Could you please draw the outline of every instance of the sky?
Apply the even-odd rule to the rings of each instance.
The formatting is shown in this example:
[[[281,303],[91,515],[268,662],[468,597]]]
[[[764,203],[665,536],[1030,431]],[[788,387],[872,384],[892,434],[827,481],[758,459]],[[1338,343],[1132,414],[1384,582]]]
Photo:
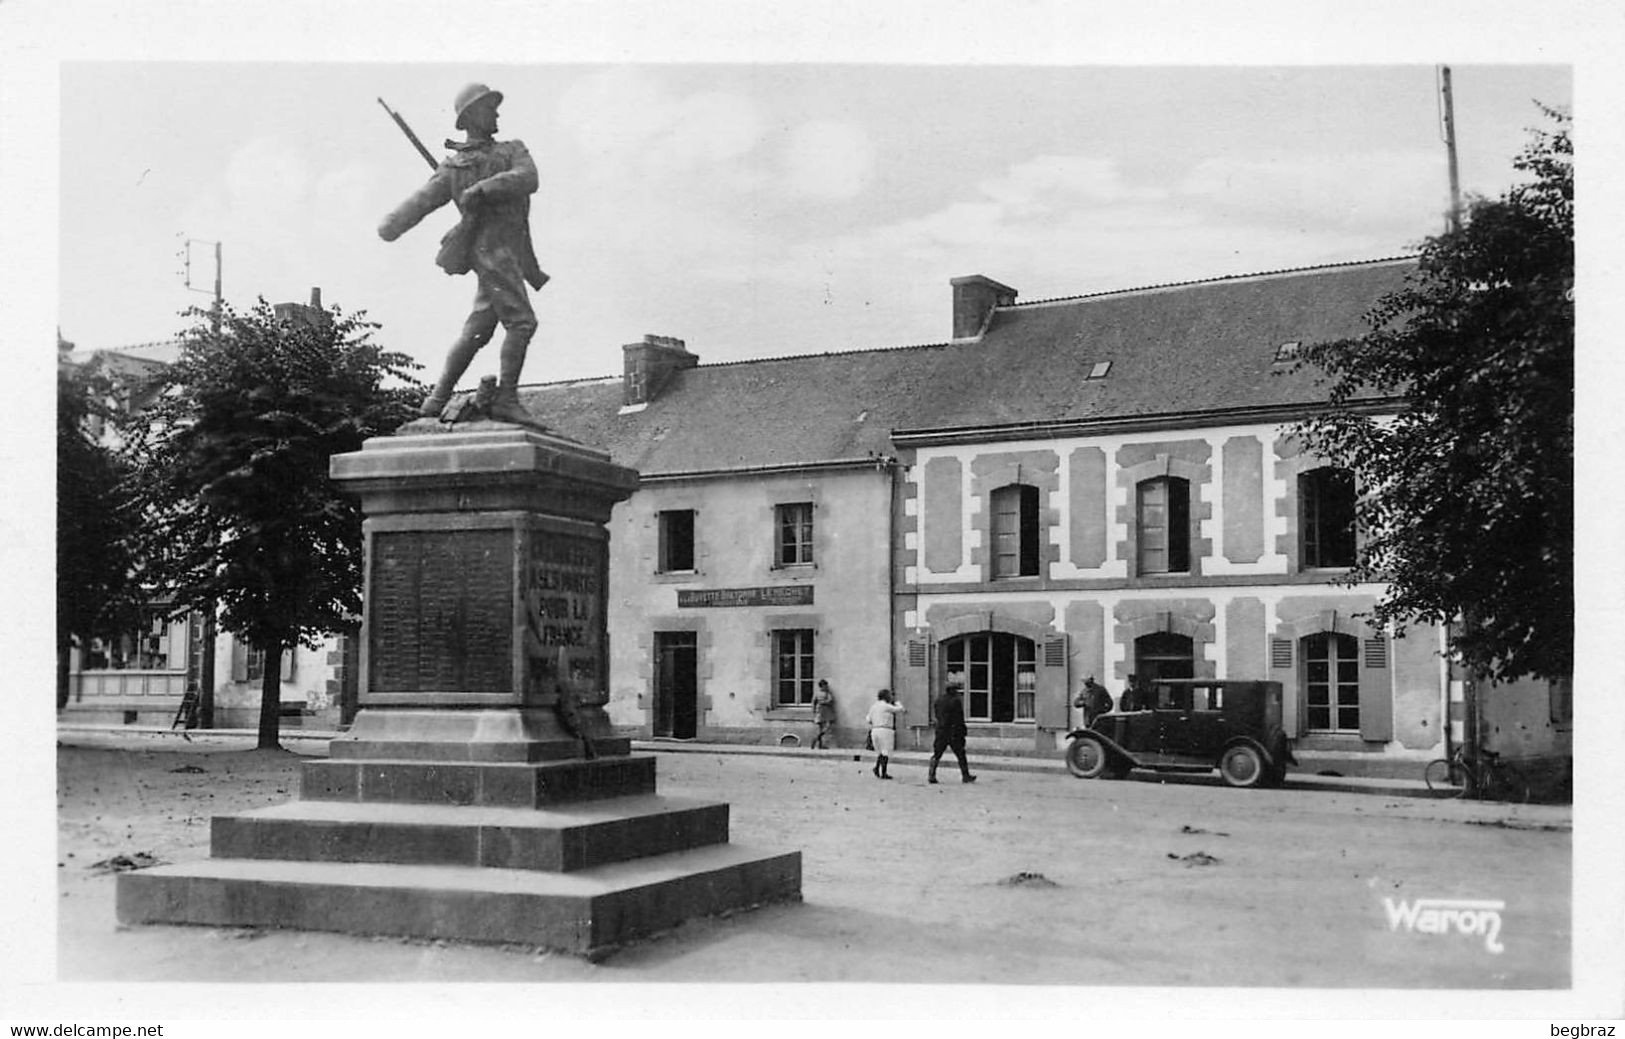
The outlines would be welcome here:
[[[4,682],[21,718],[0,767],[12,803],[42,806],[7,829],[0,876],[35,878],[6,901],[45,937],[0,948],[0,998],[54,1020],[176,1015],[174,990],[59,993],[49,986],[49,863],[53,861],[49,603],[53,596],[52,331],[90,350],[168,339],[186,325],[181,310],[210,303],[214,241],[222,243],[224,296],[235,307],[309,298],[369,314],[378,342],[416,357],[432,378],[474,295],[471,279],[446,277],[431,260],[451,213],[437,213],[393,244],[376,238],[378,221],[425,180],[427,168],[376,103],[383,96],[434,150],[452,130],[451,98],[469,81],[505,91],[499,137],[525,140],[541,173],[531,226],[550,285],[533,297],[541,324],[524,375],[527,383],[618,374],[622,347],[649,332],[683,338],[704,363],[938,342],[950,335],[950,278],[984,273],[1033,300],[1234,274],[1399,255],[1442,228],[1449,192],[1434,69],[1452,66],[1462,187],[1491,197],[1504,191],[1542,103],[1575,106],[1579,194],[1578,535],[1577,713],[1576,916],[1577,956],[1575,993],[1480,993],[1469,1006],[1436,994],[1249,992],[1229,1003],[1184,992],[1169,1006],[1236,1017],[1540,1016],[1567,1020],[1617,1014],[1618,930],[1625,915],[1618,879],[1617,739],[1620,699],[1585,694],[1616,686],[1618,632],[1625,623],[1625,557],[1616,550],[1625,490],[1611,446],[1625,439],[1625,354],[1611,344],[1622,313],[1621,64],[1625,7],[1610,0],[1111,0],[823,0],[807,4],[762,0],[234,0],[0,0],[0,333],[10,350],[0,469],[10,508],[0,510],[0,561],[12,634]],[[1007,994],[957,985],[950,999],[862,985],[862,1001],[784,989],[683,1005],[647,996],[649,1013],[798,1015],[1009,1017]],[[321,1013],[490,1013],[485,1004],[348,989]],[[1074,1021],[1099,1013],[1086,988],[1022,995],[1021,1013]],[[192,1014],[277,1017],[282,996],[239,986]],[[471,366],[464,385],[496,370],[491,349]],[[186,240],[194,240],[190,290],[181,270]]]
[[[950,278],[984,273],[1034,300],[1227,275],[1400,255],[1441,229],[1449,195],[1435,65],[1160,67],[786,63],[194,63],[67,63],[61,70],[60,329],[81,348],[110,348],[172,337],[187,322],[178,311],[211,302],[215,242],[221,242],[223,295],[233,305],[321,298],[379,323],[376,340],[435,367],[458,330],[474,291],[474,276],[449,277],[432,264],[439,236],[456,221],[449,205],[392,244],[377,238],[378,221],[426,179],[428,168],[376,101],[382,96],[439,156],[453,130],[452,97],[476,80],[504,92],[499,136],[525,141],[541,177],[530,217],[537,253],[553,280],[533,298],[540,325],[524,375],[527,383],[619,373],[622,346],[650,333],[681,337],[704,363],[937,342],[950,337]],[[1572,71],[1561,64],[1452,67],[1462,189],[1497,196],[1514,180],[1511,161],[1545,119],[1536,105],[1572,106]],[[496,350],[486,350],[464,380],[495,372]]]

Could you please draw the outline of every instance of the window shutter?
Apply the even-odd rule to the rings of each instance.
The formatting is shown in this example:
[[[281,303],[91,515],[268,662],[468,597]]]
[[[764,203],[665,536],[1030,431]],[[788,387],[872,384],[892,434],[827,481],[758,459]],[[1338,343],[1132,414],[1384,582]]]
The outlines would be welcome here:
[[[1068,681],[1067,676],[1068,638],[1065,633],[1046,636],[1043,642],[1035,694],[1035,721],[1040,729],[1063,730],[1068,727],[1069,713]]]
[[[233,637],[231,641],[231,662],[230,667],[232,682],[243,682],[247,680],[247,653],[245,645],[239,638]]]
[[[1064,667],[1066,663],[1066,639],[1064,635],[1047,637],[1044,644],[1044,666],[1048,668],[1055,667]]]
[[[1274,669],[1290,669],[1293,665],[1293,646],[1291,641],[1286,639],[1270,638],[1270,666]]]
[[[928,724],[931,718],[933,694],[929,686],[929,642],[927,636],[921,635],[909,639],[907,647],[907,666],[896,675],[897,686],[894,691],[906,709],[904,724],[911,726]]]
[[[293,680],[296,664],[295,660],[296,654],[293,649],[283,651],[281,655],[281,668],[280,681],[287,682]]]
[[[1388,667],[1388,647],[1386,639],[1380,636],[1365,640],[1364,649],[1364,667],[1381,669]]]
[[[1393,739],[1393,693],[1388,666],[1388,655],[1386,638],[1379,637],[1366,640],[1359,679],[1360,735],[1363,740],[1385,742]]]
[[[907,649],[908,666],[912,668],[922,668],[926,666],[928,657],[926,641],[922,639],[909,639]]]

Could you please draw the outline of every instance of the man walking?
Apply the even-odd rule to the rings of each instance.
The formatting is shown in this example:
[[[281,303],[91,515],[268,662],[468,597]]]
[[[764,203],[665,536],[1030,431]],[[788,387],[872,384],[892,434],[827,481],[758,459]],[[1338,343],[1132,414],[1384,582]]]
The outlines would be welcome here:
[[[536,169],[523,142],[494,140],[503,94],[476,82],[461,90],[454,101],[457,128],[466,132],[466,141],[445,141],[453,154],[440,164],[428,182],[386,217],[379,228],[380,237],[391,242],[446,203],[455,203],[463,218],[443,240],[436,262],[451,275],[474,271],[478,284],[472,310],[457,341],[450,347],[442,374],[419,410],[423,417],[439,417],[475,354],[491,339],[499,322],[505,330],[500,359],[500,380],[488,414],[496,420],[534,426],[538,424],[518,400],[519,379],[529,343],[538,325],[525,285],[539,290],[549,278],[539,267],[532,246],[528,221],[530,197],[539,187]]]
[[[966,755],[966,727],[962,694],[958,686],[949,685],[937,701],[935,709],[935,732],[932,756],[929,763],[928,783],[933,784],[939,783],[936,775],[939,762],[945,750],[951,747],[958,761],[963,783],[973,783],[978,778],[969,771]]]

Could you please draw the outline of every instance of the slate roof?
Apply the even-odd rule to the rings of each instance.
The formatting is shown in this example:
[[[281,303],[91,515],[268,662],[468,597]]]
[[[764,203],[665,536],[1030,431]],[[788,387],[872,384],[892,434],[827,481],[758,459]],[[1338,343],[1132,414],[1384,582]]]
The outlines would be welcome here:
[[[526,402],[543,421],[568,436],[609,451],[615,461],[651,475],[852,461],[893,452],[892,431],[920,432],[1292,407],[1320,399],[1311,372],[1287,375],[1274,362],[1278,346],[1354,336],[1367,330],[1362,317],[1381,295],[1398,288],[1416,261],[1400,258],[1022,303],[996,309],[982,337],[939,344],[706,365],[679,371],[643,410],[622,415],[620,378],[549,384],[524,388]],[[1111,361],[1106,378],[1087,378],[1093,366]]]

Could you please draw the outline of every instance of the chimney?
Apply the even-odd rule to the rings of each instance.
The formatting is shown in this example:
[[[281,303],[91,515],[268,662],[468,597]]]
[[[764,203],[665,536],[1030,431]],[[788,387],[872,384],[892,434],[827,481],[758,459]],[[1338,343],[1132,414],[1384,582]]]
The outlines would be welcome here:
[[[311,300],[308,305],[290,302],[274,304],[272,310],[278,320],[303,323],[315,327],[321,327],[329,318],[322,309],[321,290],[318,286],[311,289]]]
[[[995,307],[1012,305],[1015,301],[1018,291],[981,275],[951,278],[953,293],[953,339],[978,338],[985,329]]]
[[[697,366],[699,358],[687,351],[683,340],[667,336],[645,334],[641,342],[623,345],[623,407],[643,406],[656,398],[675,372]]]

